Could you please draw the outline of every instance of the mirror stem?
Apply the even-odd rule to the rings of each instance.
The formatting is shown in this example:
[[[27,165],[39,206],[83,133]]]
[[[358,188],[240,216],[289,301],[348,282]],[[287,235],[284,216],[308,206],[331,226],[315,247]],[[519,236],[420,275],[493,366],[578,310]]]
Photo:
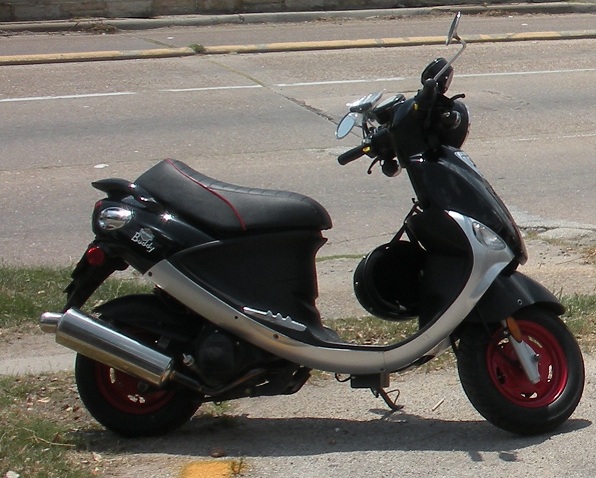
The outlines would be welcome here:
[[[445,65],[438,73],[434,78],[435,81],[439,81],[438,80],[445,72],[455,61],[463,52],[467,46],[466,42],[457,35],[456,36],[455,34],[454,39],[460,43],[461,47],[461,48],[455,55],[452,59],[448,61]]]

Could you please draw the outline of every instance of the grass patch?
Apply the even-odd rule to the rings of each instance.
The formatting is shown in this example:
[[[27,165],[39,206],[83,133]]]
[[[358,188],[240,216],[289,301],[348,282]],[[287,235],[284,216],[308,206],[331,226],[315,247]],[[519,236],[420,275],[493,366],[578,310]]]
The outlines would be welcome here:
[[[68,283],[68,277],[69,271],[46,268],[16,268],[4,266],[0,266],[0,326],[5,327],[19,325],[32,319],[45,310],[61,310],[65,301],[65,296],[61,293]]]
[[[59,376],[46,376],[0,377],[0,421],[2,425],[0,433],[0,475],[4,476],[10,471],[22,477],[33,478],[86,478],[98,475],[100,456],[87,450],[84,438],[76,433],[81,424],[81,418],[85,412],[79,407],[72,379],[63,374]]]
[[[411,336],[418,331],[418,320],[396,321],[397,322],[383,320],[370,316],[358,318],[352,318],[336,319],[327,323],[334,330],[347,342],[366,345],[390,345],[404,340]],[[451,349],[447,349],[445,352],[435,358],[419,368],[423,373],[443,369],[456,363],[455,355]]]
[[[12,267],[0,264],[0,328],[13,327],[36,321],[41,313],[47,311],[61,311],[66,301],[66,297],[63,292],[70,281],[70,274],[73,268],[63,269],[58,269],[46,267]],[[111,277],[96,292],[87,306],[92,308],[112,298],[122,295],[149,292],[152,287],[133,277],[125,279]]]
[[[196,53],[198,54],[202,54],[205,53],[206,49],[204,45],[196,44],[192,44],[188,46]]]
[[[2,478],[10,471],[22,478],[88,478],[100,476],[112,476],[122,471],[122,467],[128,466],[129,458],[126,453],[128,440],[123,440],[106,430],[93,419],[80,402],[72,373],[63,373],[19,376],[0,376],[0,478]],[[206,432],[237,427],[239,417],[233,414],[233,406],[230,402],[202,404],[196,419],[206,422],[201,431]],[[246,464],[241,460],[233,460],[233,466],[239,470],[246,470]],[[211,456],[218,451],[216,446]]]
[[[353,259],[361,259],[366,255],[364,254],[345,254],[341,255],[337,255],[325,256],[318,257],[316,258],[316,262],[321,262],[337,260],[344,259],[352,260]]]
[[[572,296],[564,296],[560,298],[561,301],[566,308],[563,318],[569,328],[576,336],[582,345],[592,347],[596,344],[596,295],[581,295],[577,294]]]
[[[418,330],[418,324],[417,320],[400,321],[391,321],[381,320],[371,316],[357,318],[344,318],[328,321],[328,325],[340,335],[345,341],[355,343],[369,345],[385,345],[398,342],[407,338]]]

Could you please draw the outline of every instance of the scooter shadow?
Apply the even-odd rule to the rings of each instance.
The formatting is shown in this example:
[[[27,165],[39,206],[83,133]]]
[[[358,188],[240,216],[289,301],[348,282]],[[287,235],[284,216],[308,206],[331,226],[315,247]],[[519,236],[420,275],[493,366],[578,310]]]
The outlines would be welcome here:
[[[583,419],[570,419],[554,433],[528,437],[515,435],[500,430],[485,421],[454,421],[425,418],[401,412],[390,414],[383,411],[371,410],[378,416],[373,419],[355,420],[328,418],[251,418],[245,415],[226,415],[219,417],[197,416],[182,428],[163,437],[120,440],[116,443],[111,432],[93,432],[91,439],[92,447],[98,451],[113,449],[128,453],[159,453],[180,456],[205,457],[217,450],[222,451],[229,457],[263,457],[306,456],[334,453],[362,451],[460,451],[468,453],[472,461],[481,461],[481,452],[496,452],[503,461],[516,461],[515,451],[547,441],[556,435],[562,435],[589,427],[593,423]]]

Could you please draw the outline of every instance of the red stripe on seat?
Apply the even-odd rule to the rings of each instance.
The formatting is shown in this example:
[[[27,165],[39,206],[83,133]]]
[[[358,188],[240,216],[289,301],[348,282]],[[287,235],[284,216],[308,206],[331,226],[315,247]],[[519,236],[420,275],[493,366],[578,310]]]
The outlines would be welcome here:
[[[212,194],[225,203],[232,211],[238,220],[240,224],[243,231],[246,231],[246,226],[240,214],[231,202],[224,197],[218,193],[207,187],[201,183],[191,176],[187,174],[175,165],[171,159],[165,160],[177,171],[184,176],[200,186],[204,189]]]

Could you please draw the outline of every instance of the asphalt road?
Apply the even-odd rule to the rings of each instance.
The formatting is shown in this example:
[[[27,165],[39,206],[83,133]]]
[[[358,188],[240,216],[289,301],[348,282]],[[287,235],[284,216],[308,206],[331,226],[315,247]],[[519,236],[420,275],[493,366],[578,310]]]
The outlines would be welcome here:
[[[69,264],[75,261],[90,239],[89,218],[93,202],[101,196],[88,185],[93,180],[110,176],[132,179],[158,160],[172,156],[220,179],[241,184],[298,191],[313,196],[329,209],[335,225],[322,255],[362,253],[387,240],[398,227],[409,206],[412,191],[404,175],[395,179],[365,174],[368,164],[361,162],[340,168],[333,158],[359,141],[355,135],[338,143],[334,137],[335,124],[344,113],[346,103],[373,90],[413,94],[419,86],[419,75],[425,64],[436,56],[451,54],[455,49],[433,44],[419,47],[270,53],[254,55],[225,55],[109,62],[10,66],[1,68],[4,78],[0,107],[0,130],[3,136],[0,158],[0,216],[4,219],[0,245],[2,260],[19,263]],[[594,39],[556,41],[472,44],[457,63],[452,93],[466,92],[473,119],[467,150],[523,224],[550,226],[570,221],[590,231],[596,220],[594,149],[596,142],[596,105]],[[487,18],[464,17],[461,28],[481,28]],[[448,27],[448,17],[427,23],[433,34]],[[99,44],[104,37],[84,35],[73,38]],[[43,44],[49,37],[35,35],[28,40]],[[305,37],[313,26],[305,25]],[[500,29],[506,31],[512,19]],[[69,44],[71,35],[61,39]]]

